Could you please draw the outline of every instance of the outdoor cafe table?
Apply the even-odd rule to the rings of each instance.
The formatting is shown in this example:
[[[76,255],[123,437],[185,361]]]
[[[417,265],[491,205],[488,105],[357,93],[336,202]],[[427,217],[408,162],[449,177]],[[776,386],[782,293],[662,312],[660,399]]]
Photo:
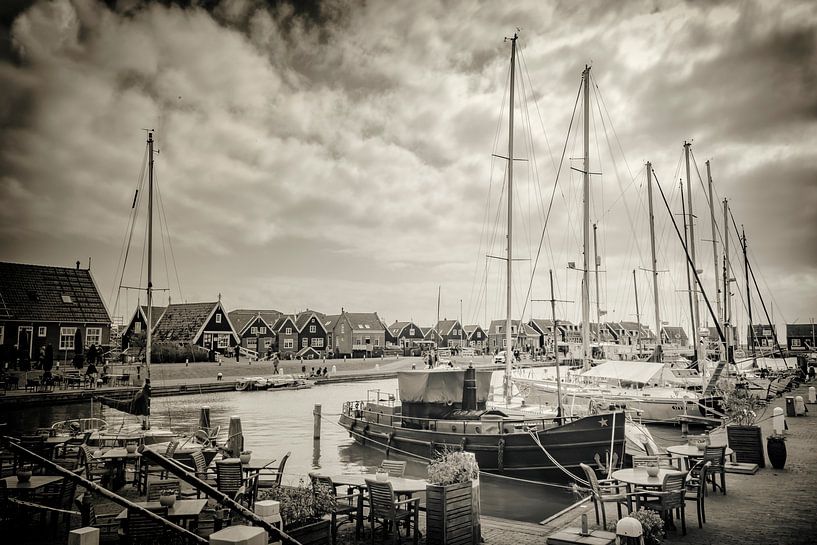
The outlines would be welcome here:
[[[251,458],[247,464],[242,464],[242,470],[248,475],[258,473],[264,469],[268,469],[276,460],[276,458]]]
[[[54,452],[64,446],[71,438],[70,436],[62,435],[58,436],[51,436],[46,438],[44,442],[44,448],[48,451],[50,460],[54,458]]]
[[[190,520],[196,520],[207,504],[208,499],[177,499],[172,506],[168,507],[167,518],[172,521],[178,521],[184,523]],[[162,505],[157,501],[151,501],[149,502],[135,502],[135,505],[149,509],[157,509]],[[127,519],[127,509],[123,509],[116,517],[116,520],[122,521]]]
[[[6,484],[6,488],[9,494],[17,494],[24,495],[37,490],[49,484],[57,482],[64,478],[60,476],[46,475],[32,475],[27,482],[19,482],[16,476],[10,476],[2,479]]]
[[[622,469],[612,472],[611,477],[616,480],[628,484],[628,492],[633,492],[634,488],[650,489],[660,491],[663,486],[663,480],[666,475],[684,475],[686,472],[659,467],[658,476],[652,477],[647,474],[646,467]]]
[[[687,461],[687,467],[691,466],[690,460],[702,458],[706,452],[699,450],[696,445],[683,444],[681,445],[675,445],[666,448],[667,452],[673,454],[684,457]],[[725,450],[725,456],[731,459],[731,458],[734,453],[733,449],[726,447]]]
[[[128,462],[136,463],[141,458],[141,454],[137,452],[132,453],[128,453],[126,447],[114,447],[103,453],[98,459],[104,462],[113,469],[110,484],[112,490],[117,490],[123,486],[125,482],[125,467]]]
[[[362,530],[363,522],[363,492],[367,489],[365,480],[376,480],[376,473],[369,473],[367,474],[345,474],[329,475],[335,485],[359,489],[362,494],[358,497],[357,526],[357,530]],[[414,493],[425,492],[428,481],[421,479],[414,479],[402,477],[390,477],[386,480],[391,483],[393,490],[396,495],[405,495],[410,498]]]

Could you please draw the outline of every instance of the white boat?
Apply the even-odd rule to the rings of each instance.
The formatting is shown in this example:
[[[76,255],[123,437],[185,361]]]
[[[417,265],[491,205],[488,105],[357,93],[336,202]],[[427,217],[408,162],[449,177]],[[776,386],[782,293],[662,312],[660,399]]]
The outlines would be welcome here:
[[[294,375],[289,374],[285,375],[275,375],[268,377],[257,376],[251,377],[244,377],[237,380],[235,388],[238,391],[276,390],[285,389],[302,389],[311,387],[313,383],[298,375]]]

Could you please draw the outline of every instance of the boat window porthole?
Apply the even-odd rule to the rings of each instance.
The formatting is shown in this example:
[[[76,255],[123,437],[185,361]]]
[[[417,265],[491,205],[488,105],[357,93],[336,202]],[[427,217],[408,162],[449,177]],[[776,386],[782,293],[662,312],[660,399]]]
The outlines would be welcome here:
[[[456,425],[452,425],[451,427],[451,431],[455,433],[457,432],[457,429]]]
[[[475,428],[475,432],[479,434],[480,432],[481,434],[481,430],[480,426],[476,426]]]

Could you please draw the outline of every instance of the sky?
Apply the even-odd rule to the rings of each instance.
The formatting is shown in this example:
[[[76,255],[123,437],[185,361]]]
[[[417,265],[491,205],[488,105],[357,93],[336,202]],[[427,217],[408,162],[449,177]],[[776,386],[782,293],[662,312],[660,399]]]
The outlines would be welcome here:
[[[683,143],[690,140],[695,245],[704,288],[714,307],[715,286],[705,161],[710,160],[721,257],[724,244],[721,198],[728,198],[736,226],[745,228],[752,267],[765,300],[753,295],[754,322],[764,322],[763,303],[773,321],[807,323],[817,315],[817,8],[813,1],[701,2],[654,1],[590,2],[327,1],[323,2],[16,0],[4,3],[0,15],[0,260],[63,266],[89,265],[113,316],[130,316],[140,292],[117,287],[145,285],[145,187],[124,274],[122,260],[135,189],[144,175],[146,128],[155,129],[157,202],[155,282],[158,300],[222,301],[227,308],[376,312],[387,322],[410,319],[428,326],[439,316],[484,324],[505,314],[504,262],[505,246],[507,155],[510,36],[519,33],[515,94],[513,315],[550,317],[548,270],[553,269],[560,318],[581,320],[581,274],[566,267],[569,261],[582,268],[582,101],[574,113],[584,66],[591,65],[589,133],[591,171],[590,220],[598,225],[599,295],[590,276],[592,307],[608,312],[602,319],[635,319],[634,269],[641,322],[654,323],[647,214],[645,162],[650,160],[673,211],[654,196],[661,321],[691,327],[683,250],[670,220],[682,221],[678,180],[686,182]],[[732,225],[733,321],[746,328],[745,271]],[[701,298],[701,322],[713,323]]]

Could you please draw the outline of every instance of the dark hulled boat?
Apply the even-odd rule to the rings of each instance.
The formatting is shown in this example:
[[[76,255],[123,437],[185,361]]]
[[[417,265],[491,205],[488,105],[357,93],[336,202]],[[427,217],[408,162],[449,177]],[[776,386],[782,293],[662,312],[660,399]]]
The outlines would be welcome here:
[[[430,461],[436,453],[449,449],[460,449],[474,453],[481,470],[518,478],[541,481],[570,481],[567,471],[578,476],[583,475],[578,463],[595,464],[608,460],[612,451],[615,466],[624,461],[625,439],[625,418],[622,412],[612,412],[577,418],[524,418],[509,416],[501,411],[486,409],[492,372],[472,369],[441,368],[398,372],[400,402],[392,396],[344,403],[339,422],[359,444],[388,453],[405,454]]]

